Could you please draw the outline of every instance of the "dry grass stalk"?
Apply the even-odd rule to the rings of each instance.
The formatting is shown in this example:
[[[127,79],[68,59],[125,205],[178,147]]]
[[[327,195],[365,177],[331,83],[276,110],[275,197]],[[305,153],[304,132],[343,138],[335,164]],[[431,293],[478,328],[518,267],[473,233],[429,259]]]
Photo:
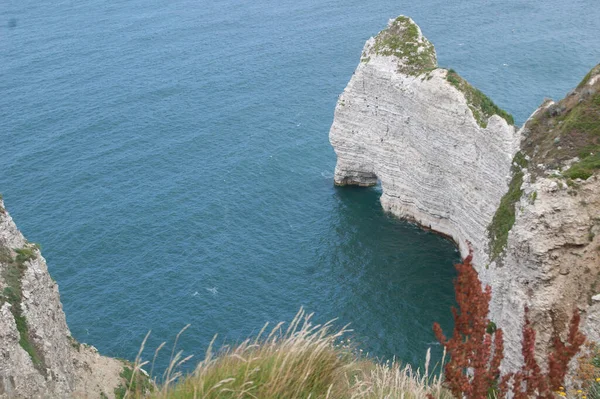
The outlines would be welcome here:
[[[146,397],[160,399],[169,398],[212,399],[216,398],[235,399],[291,399],[295,398],[316,399],[367,399],[426,398],[428,394],[436,398],[451,398],[450,393],[442,387],[443,375],[429,375],[431,354],[427,352],[424,373],[419,370],[395,361],[379,363],[358,356],[346,346],[340,345],[341,337],[348,332],[347,326],[339,330],[333,330],[333,321],[321,325],[312,323],[312,314],[306,314],[302,308],[286,329],[283,323],[277,323],[264,338],[268,323],[263,327],[256,338],[246,340],[234,347],[225,346],[215,353],[214,348],[215,337],[207,349],[205,357],[190,375],[183,377],[177,369],[192,357],[182,358],[182,351],[176,352],[176,343],[187,326],[179,333],[172,351],[170,363],[164,374],[162,385],[158,385],[154,392],[145,394],[134,392],[127,397],[141,398]],[[144,365],[139,354],[136,360],[136,371]],[[161,344],[154,354],[153,363],[159,351],[165,344]]]

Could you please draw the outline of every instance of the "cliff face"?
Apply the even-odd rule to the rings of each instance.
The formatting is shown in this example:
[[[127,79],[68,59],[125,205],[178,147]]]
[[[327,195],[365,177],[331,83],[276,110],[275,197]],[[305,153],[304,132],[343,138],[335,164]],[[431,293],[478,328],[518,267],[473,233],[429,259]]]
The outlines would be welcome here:
[[[523,129],[517,131],[512,125],[512,118],[451,70],[437,68],[434,49],[411,19],[399,17],[377,36],[366,42],[360,63],[337,104],[329,138],[338,156],[334,180],[336,184],[368,186],[381,182],[383,207],[394,214],[450,236],[458,243],[463,256],[468,253],[468,242],[474,250],[474,263],[482,281],[492,287],[491,317],[505,332],[505,369],[515,369],[521,362],[520,347],[524,305],[530,306],[533,324],[538,331],[540,351],[548,341],[553,325],[562,332],[575,306],[585,312],[583,323],[588,337],[599,340],[600,304],[591,298],[600,291],[600,266],[598,236],[600,184],[594,175],[586,181],[566,181],[565,175],[584,177],[600,152],[598,139],[582,140],[581,132],[569,133],[583,115],[599,124],[598,115],[576,107],[594,102],[600,78],[593,71],[575,94],[558,104],[548,103],[538,110]],[[594,154],[573,165],[573,155],[583,148]],[[554,116],[552,120],[539,116],[548,112]]]
[[[518,145],[518,135],[514,127],[501,116],[481,110],[478,101],[485,97],[471,87],[452,71],[437,68],[433,46],[422,35],[419,28],[409,18],[401,17],[391,22],[387,29],[366,43],[361,61],[348,85],[339,99],[330,133],[330,140],[338,157],[334,178],[337,185],[373,185],[380,181],[383,193],[380,201],[385,209],[399,216],[413,219],[424,226],[453,237],[459,245],[463,256],[468,253],[467,241],[471,243],[475,252],[475,261],[480,264],[486,262],[485,249],[486,230],[506,189],[510,174],[511,162]],[[390,48],[402,46],[407,39],[416,45],[405,50],[429,59],[415,69],[412,58]],[[398,31],[412,31],[415,35],[398,34]],[[396,44],[389,36],[399,37],[400,44]]]
[[[530,309],[530,318],[538,333],[538,350],[543,351],[549,344],[552,330],[563,331],[575,308],[582,312],[582,329],[591,341],[600,342],[600,281],[600,181],[599,177],[600,159],[600,65],[591,71],[581,84],[564,99],[558,102],[546,101],[529,119],[522,130],[523,138],[521,143],[522,163],[513,175],[513,180],[523,180],[514,204],[515,222],[509,228],[506,242],[496,261],[489,266],[498,273],[493,284],[495,299],[491,311],[504,327],[512,353],[521,349],[517,346],[522,324],[523,308],[526,304]]]
[[[19,231],[0,200],[0,398],[38,398],[57,397],[98,398],[103,394],[107,397],[114,397],[114,389],[122,383],[119,375],[123,369],[123,364],[117,360],[100,356],[93,347],[77,343],[71,336],[61,304],[57,285],[49,275],[46,264],[37,246],[28,242]]]
[[[498,325],[503,327],[506,339],[506,352],[518,354],[521,349],[520,343],[524,307],[528,305],[532,323],[537,332],[537,351],[544,351],[550,343],[551,334],[554,329],[563,332],[575,309],[582,311],[582,329],[591,341],[600,342],[600,298],[592,299],[600,290],[600,181],[593,179],[577,183],[576,193],[566,184],[555,179],[538,177],[534,182],[530,181],[532,175],[526,174],[527,181],[522,185],[523,195],[516,205],[516,221],[509,235],[502,266],[491,265],[497,272],[492,284],[494,297],[491,312]],[[519,366],[519,355],[508,358],[511,369]]]

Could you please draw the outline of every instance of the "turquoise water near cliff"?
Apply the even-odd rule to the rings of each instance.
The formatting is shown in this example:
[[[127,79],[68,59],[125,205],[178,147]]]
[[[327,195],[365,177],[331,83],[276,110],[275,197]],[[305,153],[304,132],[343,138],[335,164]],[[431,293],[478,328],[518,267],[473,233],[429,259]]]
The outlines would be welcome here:
[[[41,243],[53,277],[58,281],[70,328],[77,339],[95,345],[105,354],[133,359],[144,334],[152,328],[149,349],[173,337],[187,322],[192,324],[179,343],[186,352],[201,355],[215,332],[232,342],[259,330],[265,321],[289,320],[302,305],[322,322],[338,316],[340,326],[349,322],[360,347],[379,357],[396,357],[418,364],[434,341],[430,325],[438,319],[446,329],[451,328],[452,280],[458,255],[452,243],[382,213],[377,189],[333,188],[332,180],[335,157],[327,138],[337,98],[357,65],[364,41],[384,27],[387,19],[404,13],[413,17],[437,48],[440,65],[454,68],[522,122],[547,97],[561,98],[600,60],[600,11],[595,0],[529,2],[515,1],[289,1],[131,1],[41,2],[11,0],[0,4],[0,187],[12,216],[29,240]]]

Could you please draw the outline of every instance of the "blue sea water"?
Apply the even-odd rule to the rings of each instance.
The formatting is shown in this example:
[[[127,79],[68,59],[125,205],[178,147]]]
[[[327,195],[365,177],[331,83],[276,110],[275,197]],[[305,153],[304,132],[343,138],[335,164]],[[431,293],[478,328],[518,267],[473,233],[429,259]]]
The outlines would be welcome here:
[[[436,47],[440,64],[456,70],[522,122],[547,97],[560,98],[600,61],[600,9],[596,0],[498,1],[283,0],[275,1],[197,0],[31,1],[3,0],[0,4],[0,185],[9,211],[29,240],[41,243],[51,274],[58,282],[69,325],[75,338],[95,345],[104,354],[133,359],[147,330],[153,330],[148,346],[151,350],[164,340],[172,340],[183,325],[192,324],[180,341],[181,349],[201,356],[215,333],[230,343],[259,330],[265,321],[289,320],[302,305],[322,322],[339,316],[338,326],[349,323],[359,347],[375,355],[418,363],[435,340],[430,327],[436,320],[451,329],[453,263],[459,259],[452,242],[385,215],[380,209],[378,189],[333,188],[335,156],[327,140],[336,101],[358,63],[363,43],[399,14],[411,15]]]

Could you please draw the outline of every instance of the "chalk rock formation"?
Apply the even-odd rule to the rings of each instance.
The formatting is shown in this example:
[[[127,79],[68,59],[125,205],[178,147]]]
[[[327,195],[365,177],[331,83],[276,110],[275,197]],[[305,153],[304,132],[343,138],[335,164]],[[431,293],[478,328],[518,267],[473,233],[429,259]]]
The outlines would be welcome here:
[[[471,243],[475,251],[475,263],[482,264],[488,260],[485,252],[488,226],[506,189],[513,157],[518,147],[518,135],[511,123],[495,113],[496,107],[481,105],[488,99],[453,72],[438,68],[434,49],[411,19],[400,16],[375,38],[368,40],[363,51],[361,62],[339,100],[330,132],[330,140],[338,157],[334,178],[337,185],[373,185],[380,181],[383,193],[380,201],[385,209],[401,217],[412,219],[422,225],[454,238],[465,256],[468,252],[467,242]]]
[[[93,347],[77,343],[71,336],[61,304],[57,285],[50,276],[44,259],[35,245],[27,242],[14,223],[0,198],[0,398],[99,398],[102,394],[110,398],[114,397],[114,389],[122,382],[119,375],[123,369],[123,364],[118,360],[101,356]]]
[[[589,338],[600,339],[600,301],[591,298],[600,293],[600,266],[598,234],[600,215],[600,181],[586,167],[594,161],[600,166],[600,144],[592,133],[583,141],[579,118],[596,118],[593,124],[586,120],[583,126],[600,126],[599,68],[595,69],[569,97],[557,104],[545,103],[521,130],[514,129],[512,118],[454,72],[437,67],[434,49],[413,21],[404,16],[391,21],[386,29],[367,41],[359,65],[337,104],[329,138],[337,155],[334,184],[368,186],[381,182],[381,204],[387,211],[452,237],[458,244],[463,256],[467,255],[469,242],[474,250],[474,264],[484,284],[490,284],[493,294],[489,315],[505,332],[505,353],[504,370],[515,370],[521,363],[521,336],[525,306],[530,306],[533,325],[538,330],[540,354],[546,348],[553,328],[563,332],[575,306],[585,312],[583,326]],[[584,146],[592,155],[580,162],[575,156]],[[564,180],[570,174],[587,180]],[[595,113],[584,107],[595,105],[599,108]]]

